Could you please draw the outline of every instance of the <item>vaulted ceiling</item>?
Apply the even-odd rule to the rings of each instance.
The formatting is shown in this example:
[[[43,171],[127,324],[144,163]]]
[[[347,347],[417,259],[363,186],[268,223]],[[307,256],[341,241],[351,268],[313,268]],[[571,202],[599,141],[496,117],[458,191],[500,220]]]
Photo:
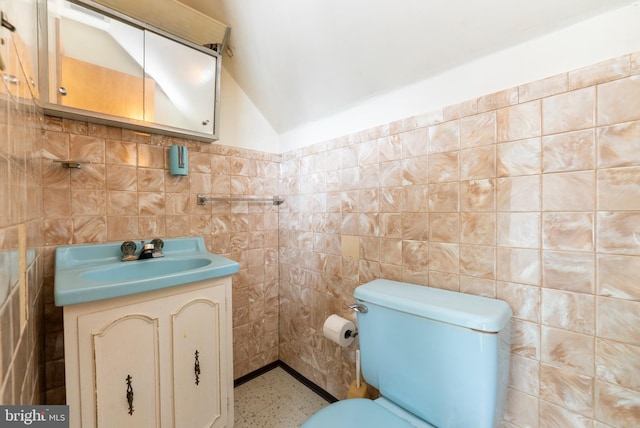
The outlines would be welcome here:
[[[228,55],[224,54],[223,65],[277,132],[282,133],[307,123],[341,112],[371,97],[411,84],[472,60],[529,40],[616,8],[632,4],[638,0],[309,0],[180,0],[183,4],[231,26]]]

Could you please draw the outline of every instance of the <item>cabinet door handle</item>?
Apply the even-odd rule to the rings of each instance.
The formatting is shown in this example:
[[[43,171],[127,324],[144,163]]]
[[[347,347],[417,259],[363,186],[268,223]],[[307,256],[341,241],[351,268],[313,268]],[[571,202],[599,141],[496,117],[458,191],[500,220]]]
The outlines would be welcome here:
[[[127,414],[132,415],[134,411],[133,404],[134,394],[132,386],[132,378],[129,374],[126,379],[127,387],[126,396],[128,403],[128,404],[129,409]]]
[[[200,380],[199,378],[201,373],[199,358],[199,352],[197,349],[195,352],[195,362],[194,366],[195,380],[195,384],[199,386]]]

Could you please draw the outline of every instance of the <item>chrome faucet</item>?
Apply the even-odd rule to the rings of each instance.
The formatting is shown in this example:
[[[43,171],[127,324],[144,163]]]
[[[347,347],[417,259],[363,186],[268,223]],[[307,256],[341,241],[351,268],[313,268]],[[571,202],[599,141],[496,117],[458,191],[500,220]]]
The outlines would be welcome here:
[[[145,244],[144,241],[141,241],[141,246],[142,248],[138,256],[138,260],[153,258],[154,246],[154,244],[152,243]]]
[[[125,241],[121,246],[121,250],[123,254],[122,261],[142,260],[151,258],[164,257],[162,250],[164,246],[164,242],[160,239],[154,239],[149,243],[145,243],[144,239],[140,243],[141,248],[140,253],[136,255],[135,252],[138,246],[132,241]]]

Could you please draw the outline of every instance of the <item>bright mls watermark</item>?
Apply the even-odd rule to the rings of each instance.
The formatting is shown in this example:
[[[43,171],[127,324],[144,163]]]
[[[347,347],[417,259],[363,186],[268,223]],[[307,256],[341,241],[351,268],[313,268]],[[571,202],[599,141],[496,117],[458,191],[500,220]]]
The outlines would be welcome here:
[[[47,428],[69,428],[69,406],[61,405],[46,406],[42,405],[28,406],[8,405],[0,405],[0,428],[28,427]]]

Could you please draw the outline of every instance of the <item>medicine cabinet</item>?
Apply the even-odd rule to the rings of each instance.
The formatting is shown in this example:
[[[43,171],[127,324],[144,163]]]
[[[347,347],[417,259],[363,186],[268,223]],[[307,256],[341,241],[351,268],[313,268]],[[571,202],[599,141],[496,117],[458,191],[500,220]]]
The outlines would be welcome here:
[[[203,141],[212,141],[218,139],[219,117],[219,95],[221,56],[217,51],[184,40],[91,1],[46,0],[40,3],[41,31],[40,90],[45,113],[49,115],[119,126],[136,130],[191,138]],[[223,47],[224,43],[211,45]]]

